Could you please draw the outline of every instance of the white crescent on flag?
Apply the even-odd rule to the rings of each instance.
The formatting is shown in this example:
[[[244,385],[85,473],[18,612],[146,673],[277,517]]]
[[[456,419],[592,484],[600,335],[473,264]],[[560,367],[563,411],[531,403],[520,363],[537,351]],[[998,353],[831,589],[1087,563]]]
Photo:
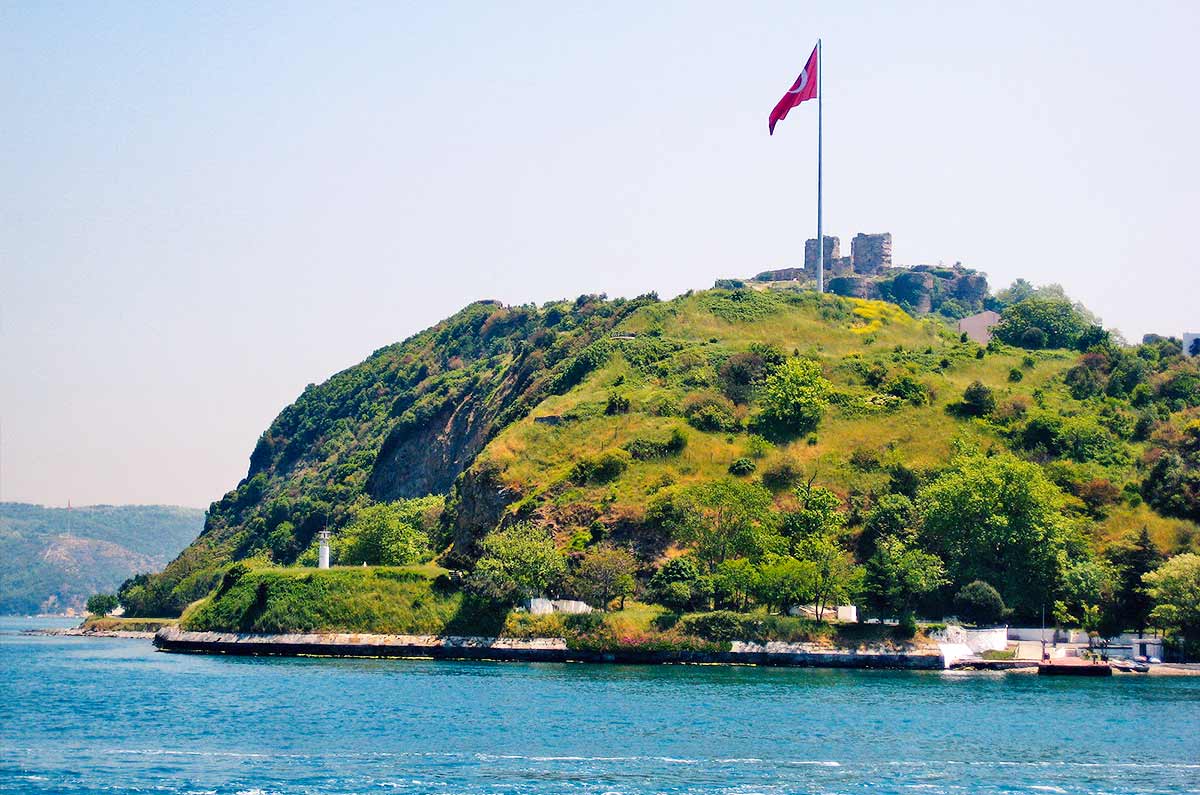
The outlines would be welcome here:
[[[803,69],[799,77],[796,87],[787,91],[788,94],[796,94],[804,90],[808,82],[808,74],[807,69]]]

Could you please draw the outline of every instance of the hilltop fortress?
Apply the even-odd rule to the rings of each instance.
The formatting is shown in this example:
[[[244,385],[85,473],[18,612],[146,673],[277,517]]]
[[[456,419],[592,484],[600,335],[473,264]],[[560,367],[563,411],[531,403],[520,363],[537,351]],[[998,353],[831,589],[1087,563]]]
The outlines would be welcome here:
[[[922,264],[910,267],[894,266],[892,260],[892,233],[875,234],[857,233],[851,241],[850,257],[841,256],[840,238],[833,236],[824,236],[825,279],[828,291],[842,296],[890,300],[920,314],[939,311],[955,317],[981,310],[988,291],[987,276],[959,263],[950,266]],[[804,268],[787,268],[762,272],[753,278],[754,282],[766,284],[777,282],[815,283],[818,257],[816,238],[805,241]]]

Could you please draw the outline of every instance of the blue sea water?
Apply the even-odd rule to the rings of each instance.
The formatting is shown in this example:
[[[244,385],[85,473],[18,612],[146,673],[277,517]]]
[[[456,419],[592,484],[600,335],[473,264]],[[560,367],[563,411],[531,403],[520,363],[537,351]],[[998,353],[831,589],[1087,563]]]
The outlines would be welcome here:
[[[0,618],[0,793],[467,793],[764,793],[1200,793],[1200,678],[1135,677],[1095,680],[924,672],[845,671],[684,666],[654,667],[424,661],[238,658],[157,653],[147,641],[28,636],[17,630],[38,622]]]

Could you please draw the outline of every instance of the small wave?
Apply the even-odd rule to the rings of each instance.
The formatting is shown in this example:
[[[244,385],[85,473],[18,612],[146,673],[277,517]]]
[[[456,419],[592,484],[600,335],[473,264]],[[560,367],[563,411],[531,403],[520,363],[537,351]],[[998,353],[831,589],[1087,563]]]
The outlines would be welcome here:
[[[1068,791],[1058,786],[1050,785],[1030,785],[1030,789],[1047,792],[1058,793],[1065,795]]]
[[[269,758],[269,755],[260,753],[221,751],[197,751],[173,749],[108,749],[105,753],[117,755],[178,756],[213,757],[246,758]]]

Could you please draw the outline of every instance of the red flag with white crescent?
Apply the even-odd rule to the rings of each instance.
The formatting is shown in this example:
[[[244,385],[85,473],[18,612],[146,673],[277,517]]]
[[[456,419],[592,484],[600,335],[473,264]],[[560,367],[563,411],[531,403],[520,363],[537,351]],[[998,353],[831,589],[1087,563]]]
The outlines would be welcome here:
[[[819,89],[819,70],[818,50],[815,46],[813,51],[804,68],[792,86],[774,108],[769,116],[769,130],[772,135],[777,122],[786,118],[789,111],[804,101],[817,97]]]

